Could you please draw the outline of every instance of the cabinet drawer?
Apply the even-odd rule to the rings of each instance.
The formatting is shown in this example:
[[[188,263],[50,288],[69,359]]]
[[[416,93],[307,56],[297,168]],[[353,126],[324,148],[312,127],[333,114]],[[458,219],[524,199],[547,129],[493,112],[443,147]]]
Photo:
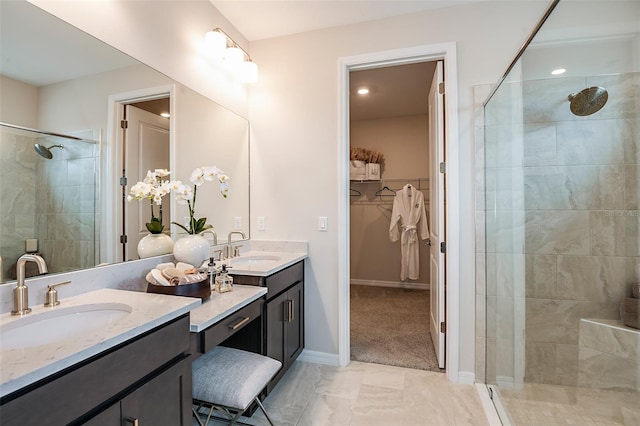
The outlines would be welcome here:
[[[261,297],[238,311],[199,333],[201,341],[200,344],[200,352],[205,353],[213,348],[241,329],[255,319],[260,317],[264,301]]]
[[[268,289],[267,300],[268,300],[276,296],[289,287],[304,280],[304,269],[302,261],[292,265],[266,278],[265,282]]]

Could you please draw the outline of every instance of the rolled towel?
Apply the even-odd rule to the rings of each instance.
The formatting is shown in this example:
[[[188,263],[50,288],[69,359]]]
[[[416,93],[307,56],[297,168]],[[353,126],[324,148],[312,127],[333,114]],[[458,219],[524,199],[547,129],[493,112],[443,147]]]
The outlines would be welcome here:
[[[165,269],[170,268],[175,268],[175,266],[173,263],[169,262],[167,263],[161,263],[157,265],[155,269],[162,271]]]
[[[175,266],[176,269],[183,271],[184,271],[195,268],[194,267],[194,266],[190,264],[182,262],[178,262]]]
[[[163,276],[162,272],[157,269],[152,269],[151,272],[152,277],[154,278],[158,286],[159,285],[167,286],[171,285],[167,279]]]

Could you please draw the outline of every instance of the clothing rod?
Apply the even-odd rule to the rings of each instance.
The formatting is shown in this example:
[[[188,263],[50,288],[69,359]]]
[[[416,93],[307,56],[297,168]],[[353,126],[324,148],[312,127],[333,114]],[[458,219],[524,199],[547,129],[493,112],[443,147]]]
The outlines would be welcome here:
[[[351,180],[351,182],[362,183],[368,183],[387,182],[391,182],[412,181],[427,181],[430,179],[427,177],[415,177],[413,178],[389,178],[387,179],[383,178],[376,180]]]

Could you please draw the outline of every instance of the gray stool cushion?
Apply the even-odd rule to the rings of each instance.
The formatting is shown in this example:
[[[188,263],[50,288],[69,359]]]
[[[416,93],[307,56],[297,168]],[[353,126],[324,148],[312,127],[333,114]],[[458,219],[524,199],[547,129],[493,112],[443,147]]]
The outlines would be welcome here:
[[[282,364],[278,361],[268,357],[253,353],[221,346],[217,346],[194,361],[192,368],[193,374],[193,398],[199,400],[221,405],[232,409],[245,410],[279,370]]]

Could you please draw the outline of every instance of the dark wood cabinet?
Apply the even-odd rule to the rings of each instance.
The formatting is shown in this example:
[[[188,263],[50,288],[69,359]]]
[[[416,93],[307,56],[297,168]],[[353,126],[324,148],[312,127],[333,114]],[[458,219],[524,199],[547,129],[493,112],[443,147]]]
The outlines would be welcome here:
[[[282,362],[283,366],[268,386],[267,390],[269,393],[297,358],[304,347],[304,294],[303,283],[299,282],[266,303],[266,355]]]
[[[190,388],[191,378],[191,363],[180,362],[152,380],[138,388],[130,394],[86,422],[81,422],[86,426],[131,426],[136,424],[145,425],[169,426],[190,424],[185,422],[185,410],[187,416],[191,416],[190,408],[191,402],[183,389],[187,384]]]
[[[263,334],[264,348],[262,353],[274,359],[281,361],[283,365],[281,369],[267,387],[269,393],[297,358],[304,348],[304,262],[300,261],[278,272],[266,277],[234,275],[234,283],[238,284],[266,286],[268,290],[264,307]],[[241,349],[247,349],[240,346],[232,345]],[[224,346],[231,346],[224,342]]]
[[[132,424],[137,418],[139,424],[168,425],[191,425],[191,361],[189,335],[189,315],[184,315],[131,340],[108,350],[3,398],[0,407],[0,416],[3,425],[73,425],[88,424],[94,426],[118,426]]]

